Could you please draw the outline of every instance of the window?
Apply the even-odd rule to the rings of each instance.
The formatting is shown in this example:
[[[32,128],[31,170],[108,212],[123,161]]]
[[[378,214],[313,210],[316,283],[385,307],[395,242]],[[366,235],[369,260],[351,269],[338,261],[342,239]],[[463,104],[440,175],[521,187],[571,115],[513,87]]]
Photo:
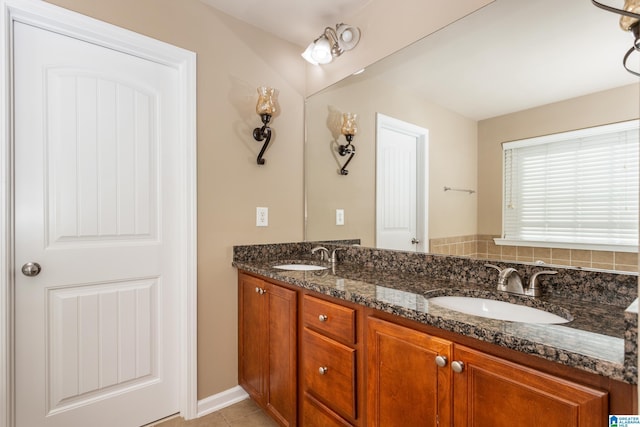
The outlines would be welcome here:
[[[637,251],[638,241],[638,173],[639,143],[638,120],[506,143],[503,144],[503,237],[495,242],[502,244],[624,251]]]

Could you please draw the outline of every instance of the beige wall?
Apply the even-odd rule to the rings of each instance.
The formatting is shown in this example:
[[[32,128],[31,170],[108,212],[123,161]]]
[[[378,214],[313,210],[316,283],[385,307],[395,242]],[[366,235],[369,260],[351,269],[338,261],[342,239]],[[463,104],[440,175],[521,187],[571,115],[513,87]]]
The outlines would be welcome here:
[[[639,118],[640,114],[640,105],[638,101],[640,94],[640,85],[635,84],[514,113],[485,120],[478,122],[478,233],[486,235],[500,235],[502,231],[501,191],[502,187],[502,154],[501,143],[510,141]]]
[[[477,172],[477,123],[421,98],[375,79],[367,79],[365,75],[356,83],[335,86],[309,98],[307,102],[307,131],[305,175],[307,190],[307,240],[361,238],[363,246],[375,246],[376,113],[380,113],[429,129],[429,237],[457,236],[476,233],[477,197],[466,193],[444,192],[443,187],[476,188]],[[352,142],[356,147],[356,155],[348,166],[349,174],[343,177],[338,171],[347,158],[337,155],[337,145],[346,143],[344,137],[339,134],[341,115],[344,111],[358,113],[358,133]],[[335,212],[337,208],[345,210],[345,226],[335,226]]]
[[[57,4],[175,45],[197,53],[198,191],[198,395],[201,399],[237,385],[237,347],[236,273],[231,265],[233,244],[285,241],[297,241],[303,239],[302,202],[303,198],[302,175],[304,84],[304,65],[299,56],[299,48],[230,18],[195,0],[51,0]],[[275,135],[264,166],[257,166],[255,158],[261,145],[252,139],[251,130],[261,122],[255,112],[256,87],[264,84],[278,88],[280,112],[272,121]],[[269,228],[255,228],[255,206],[269,206]]]

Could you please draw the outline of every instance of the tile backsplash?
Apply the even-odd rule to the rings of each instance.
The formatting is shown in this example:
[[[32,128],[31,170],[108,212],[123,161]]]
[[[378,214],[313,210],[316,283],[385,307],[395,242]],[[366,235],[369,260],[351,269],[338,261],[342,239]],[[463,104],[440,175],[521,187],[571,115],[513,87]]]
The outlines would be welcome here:
[[[638,254],[634,253],[603,251],[579,250],[517,246],[506,246],[496,245],[493,239],[500,236],[486,235],[467,235],[430,239],[430,252],[435,254],[465,256],[502,261],[523,262],[531,262],[542,261],[548,264],[564,265],[577,267],[634,272],[638,272]]]

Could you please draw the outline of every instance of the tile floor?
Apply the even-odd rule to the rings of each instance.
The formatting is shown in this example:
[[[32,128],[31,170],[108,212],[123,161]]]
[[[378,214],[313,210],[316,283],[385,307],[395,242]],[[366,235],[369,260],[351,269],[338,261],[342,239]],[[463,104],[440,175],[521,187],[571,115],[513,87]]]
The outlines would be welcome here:
[[[235,404],[194,420],[186,421],[179,417],[170,418],[147,426],[145,427],[275,427],[278,425],[269,417],[249,398]]]

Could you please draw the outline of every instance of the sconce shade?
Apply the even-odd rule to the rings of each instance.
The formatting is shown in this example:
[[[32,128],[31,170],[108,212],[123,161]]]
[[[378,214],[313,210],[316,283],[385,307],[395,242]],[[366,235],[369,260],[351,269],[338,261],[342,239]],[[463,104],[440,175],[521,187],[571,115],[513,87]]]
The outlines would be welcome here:
[[[259,95],[258,100],[256,107],[256,111],[258,115],[264,115],[262,114],[272,115],[276,112],[275,103],[273,98],[275,90],[272,88],[263,86],[256,89]]]
[[[638,18],[627,16],[622,16],[620,19],[620,27],[625,31],[630,31],[634,25],[638,24],[639,20]],[[623,10],[636,14],[640,14],[640,0],[626,0],[623,7]]]
[[[327,37],[323,35],[316,41],[312,50],[311,55],[312,59],[319,64],[327,64],[331,62],[333,58],[332,53],[331,46]]]
[[[305,60],[313,65],[318,65],[318,62],[313,59],[312,52],[315,46],[315,42],[311,42],[305,50],[301,55]]]
[[[357,118],[357,114],[353,113],[343,113],[342,118],[342,122],[341,133],[346,136],[347,135],[352,135],[350,136],[356,135],[357,131],[357,124],[356,122]]]
[[[339,24],[336,31],[338,39],[338,43],[340,47],[343,51],[347,51],[353,49],[358,43],[360,39],[360,30],[356,27],[344,24]]]

